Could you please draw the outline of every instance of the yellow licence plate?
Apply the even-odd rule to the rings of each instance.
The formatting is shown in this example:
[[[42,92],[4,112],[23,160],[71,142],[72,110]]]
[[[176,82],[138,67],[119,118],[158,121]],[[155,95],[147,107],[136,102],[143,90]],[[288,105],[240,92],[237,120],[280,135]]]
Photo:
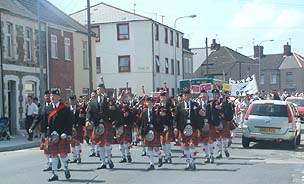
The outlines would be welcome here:
[[[277,129],[273,128],[259,128],[261,133],[275,133],[275,130]]]

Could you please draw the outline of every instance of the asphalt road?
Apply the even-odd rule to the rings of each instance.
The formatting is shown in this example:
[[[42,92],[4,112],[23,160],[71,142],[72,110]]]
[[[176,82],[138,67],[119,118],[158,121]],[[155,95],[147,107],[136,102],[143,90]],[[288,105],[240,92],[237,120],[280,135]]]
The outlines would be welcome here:
[[[218,184],[235,184],[239,183],[246,184],[299,184],[304,183],[304,139],[298,150],[289,150],[288,146],[279,144],[258,143],[253,145],[250,149],[243,149],[239,138],[235,138],[230,150],[231,154],[231,158],[227,159],[216,160],[216,164],[203,164],[202,158],[196,158],[197,167],[197,171],[184,171],[185,163],[185,159],[180,158],[181,153],[178,147],[174,147],[173,154],[174,157],[172,165],[165,165],[161,168],[150,172],[145,171],[148,165],[148,158],[140,156],[141,152],[141,148],[137,147],[132,148],[133,164],[118,164],[120,153],[117,146],[113,146],[113,160],[116,167],[112,170],[95,170],[99,165],[99,158],[89,158],[88,145],[83,145],[84,149],[82,159],[83,163],[79,165],[75,164],[69,164],[72,176],[70,180],[65,179],[63,171],[58,172],[60,181],[52,183],[105,183],[118,184],[122,183],[127,184],[166,184],[170,183],[179,184],[199,183]],[[51,172],[41,172],[45,165],[45,159],[42,153],[37,147],[33,149],[29,149],[17,151],[0,153],[0,184],[41,184],[48,183],[47,179],[51,176]]]

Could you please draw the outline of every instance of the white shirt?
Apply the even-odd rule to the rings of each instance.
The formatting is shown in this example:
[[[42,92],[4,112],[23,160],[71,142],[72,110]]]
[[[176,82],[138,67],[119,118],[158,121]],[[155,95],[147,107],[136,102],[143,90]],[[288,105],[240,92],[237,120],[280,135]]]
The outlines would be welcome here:
[[[61,102],[57,102],[55,105],[53,102],[53,108],[58,108],[60,103]]]
[[[38,113],[38,106],[34,103],[30,103],[32,104],[28,104],[27,107],[27,116],[37,115]]]

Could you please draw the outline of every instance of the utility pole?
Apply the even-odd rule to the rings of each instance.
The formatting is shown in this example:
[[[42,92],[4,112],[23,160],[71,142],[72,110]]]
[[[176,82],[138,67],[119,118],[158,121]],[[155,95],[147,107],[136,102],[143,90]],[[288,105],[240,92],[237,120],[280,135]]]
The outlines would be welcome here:
[[[43,68],[44,70],[44,64],[43,59],[44,61],[42,54],[43,53],[41,39],[42,41],[41,26],[40,8],[40,0],[37,0],[37,10],[38,28],[38,42],[39,54],[38,54],[40,73],[40,91],[40,100],[44,99],[43,98],[43,95],[46,88],[45,87],[45,82],[44,73]]]
[[[0,36],[0,63],[1,61],[0,65],[1,69],[0,67],[1,77],[1,102],[0,100],[1,104],[1,112],[0,117],[4,117],[5,113],[4,96],[4,76],[3,71],[4,73],[3,68],[3,38],[4,37]],[[0,21],[1,23],[2,22],[2,18],[1,7],[0,9]],[[0,35],[2,35],[2,25],[0,22],[0,31]]]
[[[206,47],[206,76],[208,76],[208,65],[209,67],[208,60],[208,39],[207,36],[205,41]]]
[[[92,53],[91,36],[91,23],[90,6],[90,0],[87,0],[87,18],[88,22],[87,20],[88,28],[88,53],[89,69],[89,88],[91,92],[93,89],[93,79],[92,72],[93,74],[92,65]]]

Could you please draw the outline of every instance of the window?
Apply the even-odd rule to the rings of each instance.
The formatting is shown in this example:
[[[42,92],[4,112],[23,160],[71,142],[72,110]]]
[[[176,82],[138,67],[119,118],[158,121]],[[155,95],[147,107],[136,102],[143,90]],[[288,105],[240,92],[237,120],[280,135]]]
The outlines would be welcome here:
[[[65,60],[71,60],[71,47],[70,38],[64,38],[64,54]]]
[[[83,41],[82,43],[82,47],[83,59],[83,69],[89,69],[88,62],[88,51],[87,47],[88,47],[87,41]]]
[[[179,33],[177,31],[176,36],[176,47],[179,47]]]
[[[7,56],[8,57],[12,57],[13,53],[13,39],[12,41],[13,35],[13,27],[12,23],[7,23],[7,27],[6,40]]]
[[[159,25],[157,24],[155,24],[155,40],[157,40],[158,42],[159,38]]]
[[[163,29],[165,30],[165,43],[168,44],[168,29],[167,28]]]
[[[169,62],[168,58],[165,58],[165,73],[168,74],[169,72]]]
[[[119,56],[118,61],[119,59],[118,63],[119,61],[118,66],[119,64],[119,72],[130,72],[130,56]]]
[[[180,75],[180,61],[177,60],[177,75]]]
[[[175,60],[171,59],[171,74],[174,74],[174,70],[175,64],[174,66],[174,61]]]
[[[26,48],[25,46],[26,52],[26,59],[30,60],[32,57],[32,33],[33,35],[32,30],[31,28],[26,28],[25,42]]]
[[[125,24],[117,24],[117,39],[120,40],[129,40],[129,24],[127,23],[123,23]]]
[[[37,87],[36,82],[32,81],[26,81],[24,84],[24,90],[26,95],[36,96],[36,91]]]
[[[173,30],[170,30],[170,45],[173,46]]]
[[[271,80],[271,84],[277,84],[277,74],[272,74]]]
[[[175,96],[175,89],[173,88],[171,89],[172,93],[172,96]]]
[[[100,57],[96,57],[96,73],[99,74],[101,73],[101,64]]]
[[[293,73],[291,72],[286,72],[286,82],[288,83],[293,82]]]
[[[92,30],[96,35],[96,42],[100,42],[100,27],[98,26],[92,26]]]
[[[89,95],[89,88],[83,88],[82,91],[82,95]]]
[[[58,59],[58,47],[57,36],[55,35],[51,35],[51,57],[56,59],[57,57]]]
[[[263,85],[265,84],[265,78],[264,74],[261,74],[260,77],[260,84]]]
[[[160,65],[159,56],[155,56],[155,59],[156,71],[158,74],[160,71]]]

